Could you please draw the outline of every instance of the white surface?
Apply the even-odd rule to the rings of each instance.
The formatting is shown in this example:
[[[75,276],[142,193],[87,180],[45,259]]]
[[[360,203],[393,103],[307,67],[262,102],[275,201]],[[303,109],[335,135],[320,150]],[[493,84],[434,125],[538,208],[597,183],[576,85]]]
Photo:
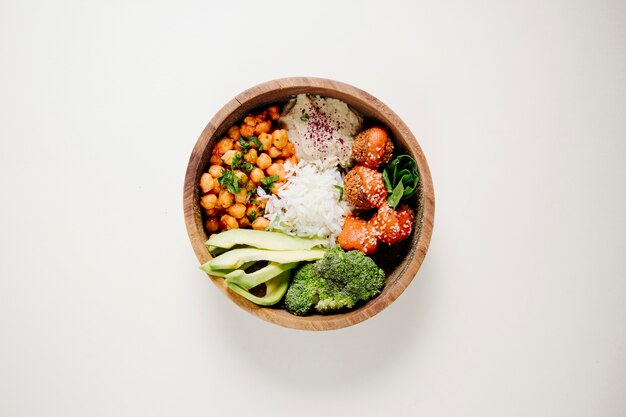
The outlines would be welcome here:
[[[206,2],[0,2],[0,214],[0,416],[205,416],[209,415],[516,416],[626,416],[626,163],[626,7],[623,1],[433,2],[364,4],[353,10],[336,2],[252,2],[214,6]],[[188,156],[205,123],[228,99],[257,82],[293,75],[323,76],[351,83],[377,96],[402,116],[418,138],[430,162],[437,200],[435,229],[430,250],[418,277],[396,303],[373,319],[352,328],[324,333],[297,332],[265,323],[232,305],[200,272],[185,231],[182,210],[182,184]]]

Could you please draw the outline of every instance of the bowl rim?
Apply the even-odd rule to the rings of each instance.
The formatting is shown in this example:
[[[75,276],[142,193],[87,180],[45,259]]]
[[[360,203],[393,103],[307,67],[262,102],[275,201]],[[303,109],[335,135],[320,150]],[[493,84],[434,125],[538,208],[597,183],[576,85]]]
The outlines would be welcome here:
[[[372,317],[382,311],[400,296],[415,277],[426,255],[431,239],[434,221],[434,191],[430,171],[424,154],[417,140],[402,119],[386,105],[370,94],[354,86],[330,79],[313,77],[287,77],[264,82],[245,90],[226,103],[210,120],[198,138],[189,159],[184,182],[183,205],[186,228],[197,259],[203,264],[212,258],[204,243],[206,238],[200,213],[197,181],[199,177],[198,171],[206,168],[202,162],[203,155],[208,148],[214,135],[228,124],[240,120],[241,116],[234,116],[238,111],[244,113],[255,108],[271,103],[267,96],[286,97],[300,93],[319,94],[359,103],[363,107],[359,108],[384,123],[390,128],[400,133],[402,140],[417,163],[422,189],[422,216],[417,239],[409,249],[407,256],[410,260],[406,262],[397,279],[377,297],[358,308],[345,313],[330,315],[294,316],[284,310],[258,306],[228,289],[222,278],[208,275],[221,292],[242,309],[264,320],[284,327],[303,330],[333,330],[354,325]]]

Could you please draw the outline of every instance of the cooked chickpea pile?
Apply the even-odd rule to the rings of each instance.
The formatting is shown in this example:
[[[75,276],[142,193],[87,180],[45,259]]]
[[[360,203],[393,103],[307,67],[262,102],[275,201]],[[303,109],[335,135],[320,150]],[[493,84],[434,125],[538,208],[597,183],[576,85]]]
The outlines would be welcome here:
[[[289,141],[286,129],[275,129],[272,122],[278,121],[280,115],[278,106],[272,106],[257,115],[248,115],[239,126],[235,125],[229,128],[225,137],[218,141],[212,150],[208,172],[203,174],[200,179],[200,188],[203,195],[200,200],[205,216],[205,229],[209,233],[243,227],[251,227],[256,230],[265,230],[269,225],[269,220],[263,217],[266,200],[257,199],[257,188],[262,187],[267,191],[276,194],[278,190],[285,182],[286,176],[284,164],[287,160],[295,165],[298,161],[293,143]]]

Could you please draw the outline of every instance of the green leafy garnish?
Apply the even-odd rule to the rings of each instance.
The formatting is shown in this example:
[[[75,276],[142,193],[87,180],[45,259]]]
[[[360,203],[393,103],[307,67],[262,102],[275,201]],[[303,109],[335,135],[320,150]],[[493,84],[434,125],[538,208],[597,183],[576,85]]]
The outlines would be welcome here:
[[[256,211],[257,210],[251,210],[249,214],[247,214],[247,217],[250,223],[251,223],[256,219],[258,215]]]
[[[302,115],[300,119],[302,120],[300,121],[306,122],[308,121],[310,117],[309,114],[306,113]]]
[[[272,175],[272,176],[262,178],[260,182],[263,189],[268,192],[271,192],[272,184],[278,180],[280,178],[276,175]]]
[[[251,146],[253,144],[257,146],[259,151],[261,151],[263,147],[261,142],[258,138],[257,136],[251,136],[247,137],[240,137],[239,140],[239,144],[244,152],[247,152],[248,150]]]
[[[401,200],[405,199],[413,195],[417,190],[417,185],[419,181],[419,176],[415,160],[410,155],[400,155],[389,163],[384,169],[382,175],[386,188],[389,194],[387,201],[390,206],[394,208],[399,204]]]
[[[244,137],[240,137],[239,140],[239,144],[242,148],[243,152],[247,152],[247,151],[251,145],[250,144]]]
[[[387,201],[389,205],[393,208],[395,208],[398,204],[402,198],[402,196],[404,191],[404,187],[402,182],[400,182],[393,190],[391,194],[388,197]]]
[[[247,137],[248,141],[257,146],[259,151],[261,151],[263,150],[263,146],[260,140],[255,136],[249,136],[251,137]]]
[[[238,153],[233,157],[231,165],[232,169],[240,169],[246,172],[247,173],[251,171],[254,167],[254,165],[244,160],[243,161],[243,157],[241,153]]]
[[[343,197],[344,192],[344,188],[338,185],[334,185],[332,186],[338,190],[339,190],[339,196],[338,201],[341,201]]]
[[[240,190],[237,177],[234,173],[232,169],[231,170],[227,170],[223,172],[222,176],[218,179],[219,185],[225,185],[228,191],[233,194],[237,194]]]

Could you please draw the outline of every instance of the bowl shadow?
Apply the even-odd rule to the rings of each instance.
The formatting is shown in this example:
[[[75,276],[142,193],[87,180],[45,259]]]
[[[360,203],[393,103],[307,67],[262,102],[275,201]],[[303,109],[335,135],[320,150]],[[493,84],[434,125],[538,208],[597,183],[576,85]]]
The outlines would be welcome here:
[[[321,393],[336,392],[347,384],[353,385],[366,384],[373,380],[383,378],[387,368],[404,365],[409,358],[421,354],[421,334],[427,322],[432,301],[436,299],[431,292],[435,287],[431,285],[414,285],[407,290],[406,294],[378,315],[356,325],[336,330],[317,332],[292,330],[261,321],[239,310],[239,314],[226,314],[222,311],[214,311],[224,319],[219,321],[218,337],[228,345],[227,351],[232,353],[232,359],[245,363],[246,374],[241,377],[258,377],[280,386],[296,386]],[[420,274],[420,281],[435,275],[432,268],[423,268]]]

